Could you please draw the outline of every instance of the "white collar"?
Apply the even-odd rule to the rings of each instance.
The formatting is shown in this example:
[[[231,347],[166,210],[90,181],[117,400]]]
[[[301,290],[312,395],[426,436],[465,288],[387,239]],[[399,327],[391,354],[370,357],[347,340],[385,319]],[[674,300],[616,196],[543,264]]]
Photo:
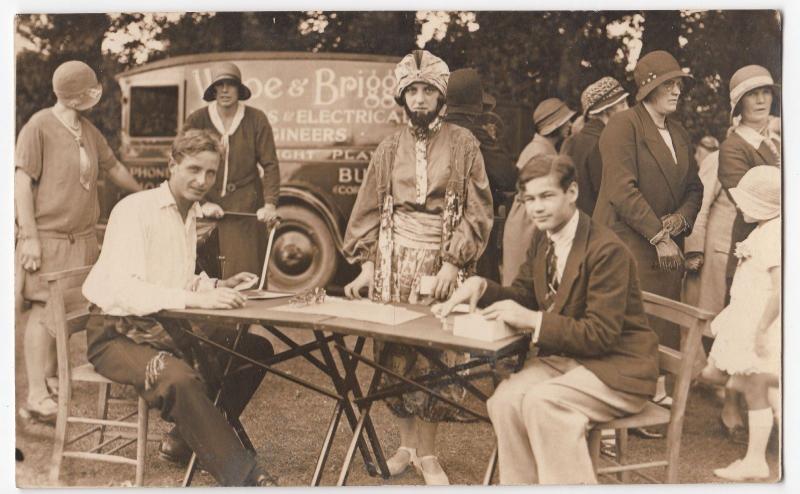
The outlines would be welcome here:
[[[245,106],[241,101],[237,102],[237,109],[227,133],[225,130],[216,101],[212,101],[208,106],[209,116],[214,126],[220,135],[224,138],[235,133],[244,116]]]
[[[563,242],[571,242],[575,237],[577,229],[579,217],[579,212],[577,207],[572,216],[564,226],[558,231],[554,233],[546,232],[549,238],[553,241],[554,244],[560,244]]]
[[[169,186],[169,182],[165,180],[156,190],[156,202],[159,208],[175,207],[177,210],[177,204],[174,196]],[[202,217],[202,210],[200,205],[198,202],[194,202],[188,211],[194,214],[195,217]]]
[[[741,124],[736,127],[735,132],[754,148],[758,149],[765,138],[761,133],[754,129],[745,125]]]

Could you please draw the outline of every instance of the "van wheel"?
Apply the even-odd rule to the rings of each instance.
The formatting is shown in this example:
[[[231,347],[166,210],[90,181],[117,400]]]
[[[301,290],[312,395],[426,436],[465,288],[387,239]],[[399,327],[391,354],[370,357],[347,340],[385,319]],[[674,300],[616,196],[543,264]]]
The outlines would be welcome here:
[[[311,288],[326,286],[336,272],[337,258],[334,240],[325,223],[316,213],[305,207],[294,205],[282,205],[277,208],[281,221],[276,232],[269,267],[268,284],[270,289],[281,291],[300,291]]]

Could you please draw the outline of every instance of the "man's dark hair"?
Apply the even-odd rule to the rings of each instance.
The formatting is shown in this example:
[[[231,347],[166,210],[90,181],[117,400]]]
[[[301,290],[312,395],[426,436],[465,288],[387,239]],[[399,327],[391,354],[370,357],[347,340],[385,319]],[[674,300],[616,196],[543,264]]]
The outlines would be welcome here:
[[[207,151],[213,152],[221,156],[222,152],[220,141],[213,133],[208,130],[202,129],[190,129],[181,133],[173,142],[171,150],[171,157],[176,163],[180,163],[185,156],[192,156]]]
[[[532,158],[523,166],[519,174],[518,181],[518,188],[520,192],[524,191],[525,184],[534,179],[549,176],[547,175],[554,174],[562,190],[566,191],[572,182],[576,182],[576,170],[572,161],[568,156],[560,155],[540,155]]]

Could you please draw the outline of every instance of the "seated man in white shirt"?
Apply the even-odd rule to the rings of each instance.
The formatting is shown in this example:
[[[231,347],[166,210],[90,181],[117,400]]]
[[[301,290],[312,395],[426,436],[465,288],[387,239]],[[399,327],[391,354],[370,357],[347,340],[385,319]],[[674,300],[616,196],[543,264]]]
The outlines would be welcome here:
[[[657,337],[649,326],[643,305],[635,261],[626,247],[610,229],[594,221],[576,207],[578,192],[575,168],[570,159],[564,156],[533,157],[521,170],[519,178],[520,195],[526,212],[536,227],[525,261],[511,287],[506,287],[480,277],[471,277],[457,289],[448,301],[432,308],[440,316],[449,313],[456,304],[468,301],[473,309],[478,303],[489,306],[480,311],[489,320],[501,320],[519,332],[530,333],[539,355],[530,354],[524,368],[500,384],[486,404],[498,441],[500,484],[568,484],[596,482],[585,434],[589,425],[640,411],[655,391],[658,372]]]
[[[162,444],[161,453],[170,460],[185,462],[194,450],[200,463],[222,486],[274,485],[274,481],[244,446],[228,422],[209,397],[217,389],[227,357],[205,346],[201,349],[172,322],[156,317],[159,310],[191,308],[228,309],[244,306],[245,298],[232,288],[256,275],[244,272],[225,280],[210,279],[205,274],[195,275],[196,247],[196,218],[200,213],[199,202],[214,184],[220,160],[219,142],[212,134],[202,130],[192,130],[174,139],[169,164],[170,178],[159,187],[130,195],[119,202],[110,215],[101,254],[83,286],[83,293],[93,305],[87,328],[88,357],[99,373],[117,382],[133,385],[152,407],[159,408],[164,419],[176,423]],[[238,417],[262,380],[265,370],[235,359],[225,382],[222,405],[229,417]],[[256,360],[272,356],[272,347],[266,339],[246,334],[241,351]],[[213,340],[231,346],[235,333],[229,328],[194,327]]]

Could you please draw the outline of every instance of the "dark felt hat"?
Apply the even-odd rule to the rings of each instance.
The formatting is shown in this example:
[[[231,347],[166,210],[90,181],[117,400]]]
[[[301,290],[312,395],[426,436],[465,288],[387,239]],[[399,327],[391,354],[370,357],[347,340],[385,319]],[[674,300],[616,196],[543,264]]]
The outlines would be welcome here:
[[[216,100],[216,91],[214,86],[219,82],[227,80],[235,82],[238,86],[239,100],[248,100],[251,96],[251,91],[242,82],[241,73],[238,67],[234,63],[228,62],[223,62],[212,67],[212,78],[211,82],[204,92],[203,99],[208,102]]]
[[[664,82],[679,77],[684,78],[688,81],[693,81],[693,77],[682,70],[676,59],[668,52],[661,50],[656,50],[648,53],[639,60],[634,70],[634,77],[638,90],[636,97],[637,102],[641,101],[657,87]]]

